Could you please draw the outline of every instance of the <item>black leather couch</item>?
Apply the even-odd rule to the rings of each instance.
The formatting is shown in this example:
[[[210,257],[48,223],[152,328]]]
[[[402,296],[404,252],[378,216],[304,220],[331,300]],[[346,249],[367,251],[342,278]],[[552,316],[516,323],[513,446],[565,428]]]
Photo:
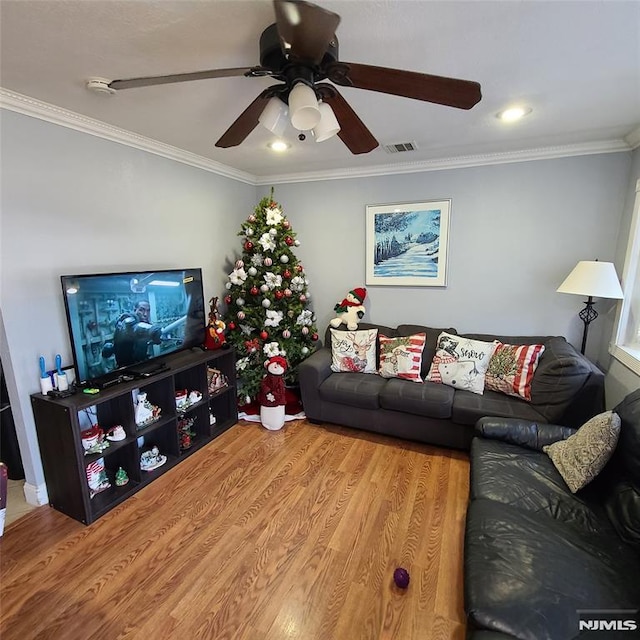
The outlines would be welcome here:
[[[640,390],[632,393],[614,409],[622,421],[620,438],[613,456],[600,475],[576,494],[571,493],[542,447],[570,435],[575,430],[561,426],[498,418],[484,418],[478,421],[471,447],[470,501],[466,522],[464,567],[465,599],[469,636],[474,640],[567,640],[575,638],[628,638],[640,636],[640,620],[634,613],[623,616],[637,621],[637,631],[580,631],[578,610],[637,610],[640,606],[640,394]]]

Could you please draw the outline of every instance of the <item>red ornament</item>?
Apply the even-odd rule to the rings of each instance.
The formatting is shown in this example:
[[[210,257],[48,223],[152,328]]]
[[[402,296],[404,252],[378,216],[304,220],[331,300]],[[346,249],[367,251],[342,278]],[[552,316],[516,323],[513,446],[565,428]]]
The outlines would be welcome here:
[[[283,277],[286,279],[290,279],[292,275],[291,271],[287,268],[288,269],[285,269],[283,273]]]
[[[307,298],[306,299],[306,295],[302,294],[299,296],[299,300],[302,302],[305,302]]]
[[[231,321],[232,322],[229,322],[227,326],[229,328],[227,329],[233,330],[237,327],[236,326],[235,322]]]
[[[224,297],[224,301],[227,305],[231,304],[232,300],[232,299],[231,295],[227,295]]]
[[[313,333],[311,336],[311,338],[313,341],[317,341],[319,337],[317,333]]]
[[[254,285],[250,290],[251,295],[258,295],[259,291],[259,289]]]
[[[281,290],[276,290],[274,294],[276,299],[279,300],[280,300],[283,298],[284,294]]]
[[[303,267],[300,263],[299,265],[297,265],[296,269],[300,274],[303,270]]]
[[[263,341],[267,340],[267,339],[269,336],[268,332],[265,330],[263,330],[260,334],[260,336]]]
[[[292,246],[294,243],[294,241],[292,237],[288,236],[285,237],[285,242],[288,246]]]
[[[244,243],[244,247],[246,251],[250,251],[253,250],[254,246],[252,242],[248,240]]]
[[[282,226],[286,229],[288,229],[290,226],[290,224],[288,220],[286,218],[284,221],[283,219]]]

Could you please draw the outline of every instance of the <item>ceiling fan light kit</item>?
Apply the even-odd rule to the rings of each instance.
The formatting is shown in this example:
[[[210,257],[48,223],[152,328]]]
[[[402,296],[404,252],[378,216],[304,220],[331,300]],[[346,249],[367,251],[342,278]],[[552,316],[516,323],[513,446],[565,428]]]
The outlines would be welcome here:
[[[288,103],[288,113],[292,126],[300,131],[312,131],[318,143],[337,134],[352,154],[368,153],[379,146],[378,142],[334,85],[384,93],[462,109],[470,109],[482,99],[480,85],[476,82],[370,65],[338,61],[338,40],[335,33],[340,21],[339,15],[304,0],[273,0],[276,22],[265,29],[260,38],[260,65],[249,68],[217,69],[160,76],[120,79],[90,87],[94,91],[112,92],[122,89],[224,77],[269,77],[281,82],[262,91],[231,125],[216,143],[216,147],[227,148],[241,144],[259,123],[274,133],[285,130],[286,119],[284,103]],[[323,83],[327,79],[333,84]]]
[[[313,131],[316,142],[324,142],[340,132],[340,126],[336,117],[332,109],[327,103],[320,101],[318,104],[321,116],[319,123],[314,127]]]
[[[513,106],[515,107],[510,107],[501,111],[496,114],[496,117],[505,122],[515,122],[528,115],[532,112],[532,108],[525,106]]]
[[[289,107],[291,123],[294,128],[304,132],[310,130],[320,123],[321,115],[314,89],[302,82],[298,82],[289,93]]]
[[[288,124],[288,106],[276,97],[271,97],[267,103],[259,118],[259,123],[276,136],[282,136]]]

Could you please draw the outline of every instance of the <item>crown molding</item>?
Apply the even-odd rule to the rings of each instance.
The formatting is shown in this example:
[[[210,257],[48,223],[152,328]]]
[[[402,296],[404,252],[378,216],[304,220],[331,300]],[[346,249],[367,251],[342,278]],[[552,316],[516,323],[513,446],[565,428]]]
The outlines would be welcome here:
[[[640,147],[640,126],[622,139],[544,147],[518,151],[471,155],[389,165],[263,176],[256,176],[229,166],[65,109],[0,87],[0,107],[141,150],[255,186],[358,178],[446,170],[577,156],[628,151]]]
[[[509,152],[471,155],[392,165],[381,165],[373,167],[345,169],[269,176],[255,178],[258,185],[274,184],[371,177],[398,174],[403,174],[476,167],[482,166],[561,158],[575,156],[622,152],[630,150],[630,145],[624,140],[613,140],[538,148]]]
[[[230,178],[253,185],[255,185],[255,177],[250,174],[206,158],[169,145],[50,104],[29,97],[0,87],[0,107],[29,116],[128,146]]]
[[[634,150],[640,146],[640,125],[637,128],[626,135],[624,139],[631,149]]]

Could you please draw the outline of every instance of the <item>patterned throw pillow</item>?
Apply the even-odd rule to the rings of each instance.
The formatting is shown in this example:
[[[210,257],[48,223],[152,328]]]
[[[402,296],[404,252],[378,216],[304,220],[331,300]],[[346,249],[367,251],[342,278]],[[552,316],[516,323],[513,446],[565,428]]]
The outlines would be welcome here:
[[[565,440],[544,446],[543,450],[550,458],[572,493],[576,492],[594,479],[602,470],[614,452],[620,434],[621,422],[619,416],[611,411],[607,411],[592,418],[579,428],[577,432]]]
[[[531,382],[540,357],[544,350],[544,345],[540,344],[524,345],[514,345],[499,343],[490,361],[485,378],[485,389],[501,392],[507,395],[521,397],[527,401],[531,401]]]
[[[376,368],[376,341],[378,330],[373,329],[354,331],[343,331],[331,329],[332,371],[337,372],[377,373]]]
[[[474,340],[460,336],[442,332],[438,339],[438,347],[426,379],[431,382],[442,383],[457,388],[470,391],[480,395],[484,394],[485,374],[491,358],[497,346],[497,342],[486,342]]]
[[[423,351],[426,339],[426,332],[409,336],[390,338],[380,333],[379,337],[380,347],[380,363],[379,374],[384,378],[398,378],[405,379],[419,383],[423,382],[420,375]]]

